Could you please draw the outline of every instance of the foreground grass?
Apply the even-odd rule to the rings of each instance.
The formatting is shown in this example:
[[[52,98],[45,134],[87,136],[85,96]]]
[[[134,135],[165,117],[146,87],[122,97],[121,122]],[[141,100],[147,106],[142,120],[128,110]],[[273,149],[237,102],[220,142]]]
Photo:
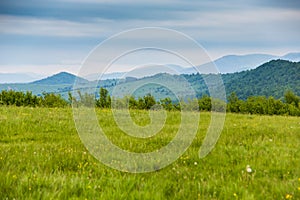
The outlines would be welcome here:
[[[156,172],[141,174],[133,174],[122,172],[108,168],[91,156],[82,144],[76,131],[70,108],[61,109],[0,107],[0,198],[5,199],[163,199],[300,199],[300,118],[280,116],[260,116],[227,114],[225,126],[221,136],[214,150],[206,158],[199,160],[198,151],[200,147],[210,120],[210,113],[202,113],[197,137],[187,151],[177,161],[165,168]],[[138,152],[145,151],[151,151],[167,144],[175,134],[180,122],[179,113],[170,112],[163,132],[164,136],[155,137],[144,141],[133,139],[123,134],[117,129],[110,112],[98,110],[99,122],[104,126],[109,138],[119,146],[125,149]],[[131,115],[136,119],[143,119],[136,123],[147,124],[149,120],[145,111],[136,111]],[[247,173],[246,169],[247,164],[251,166],[253,173]]]

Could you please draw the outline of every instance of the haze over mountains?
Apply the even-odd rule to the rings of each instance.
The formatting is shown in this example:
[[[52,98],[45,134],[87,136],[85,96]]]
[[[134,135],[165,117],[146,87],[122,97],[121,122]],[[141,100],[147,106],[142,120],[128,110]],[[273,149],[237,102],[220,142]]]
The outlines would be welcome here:
[[[239,97],[243,99],[253,95],[257,96],[261,95],[266,96],[272,96],[276,98],[282,98],[287,90],[292,90],[295,94],[300,95],[300,62],[293,62],[282,60],[272,60],[254,69],[240,72],[222,74],[221,76],[228,96],[232,92],[236,92]],[[171,93],[177,92],[182,97],[190,95],[188,91],[183,87],[178,86],[183,84],[182,80],[185,79],[194,89],[197,93],[197,96],[201,96],[205,94],[209,94],[207,87],[203,79],[203,77],[213,78],[217,74],[189,74],[173,75],[164,73],[154,75],[138,79],[138,78],[129,77],[122,79],[110,79],[98,81],[89,81],[83,78],[77,77],[82,86],[87,88],[104,87],[109,90],[110,94],[117,86],[122,95],[118,94],[119,97],[130,94],[130,88],[137,88],[133,95],[136,97],[143,96],[150,92],[157,100],[165,97],[175,95]],[[73,90],[73,84],[77,76],[66,72],[62,72],[50,77],[29,83],[4,84],[0,84],[0,90],[32,91],[35,95],[42,95],[44,92],[51,93],[61,94],[64,98],[68,98],[68,92]],[[165,83],[175,88],[173,92],[167,88],[160,85],[150,84],[156,82]]]
[[[77,81],[81,83],[88,83],[89,81],[85,79],[74,75],[66,72],[61,72],[59,73],[54,75],[50,77],[49,77],[39,80],[32,82],[32,84],[41,85],[56,85],[69,84],[73,84],[77,77]]]
[[[38,80],[45,77],[45,75],[43,75],[32,73],[1,73],[0,71],[0,83],[27,83]]]
[[[236,55],[228,55],[220,58],[214,61],[214,62],[221,74],[239,72],[251,69],[254,69],[259,66],[271,60],[282,59],[282,60],[286,60],[294,62],[299,62],[300,60],[300,53],[289,53],[283,56],[277,56],[266,54],[258,54]],[[186,74],[190,74],[195,72],[193,68],[190,68],[185,71]],[[203,67],[208,64],[205,64],[201,66]]]
[[[214,63],[218,69],[219,72],[223,74],[230,73],[240,72],[245,70],[254,69],[259,66],[271,60],[281,59],[290,61],[295,62],[300,62],[300,53],[289,53],[282,56],[278,56],[267,54],[258,54],[236,55],[230,55],[224,56],[218,59],[214,60]],[[166,65],[171,69],[162,68],[161,73],[178,74],[191,74],[199,72],[192,67],[188,67],[188,68],[176,65],[170,65]],[[127,76],[132,76],[138,78],[144,77],[145,72],[143,71],[139,72],[134,70],[134,73],[120,72],[104,74],[101,79],[123,78]],[[99,79],[99,74],[91,74],[83,77],[91,81]],[[210,67],[213,64],[207,63],[196,67],[200,70],[200,73],[202,68]],[[177,73],[170,73],[170,69],[176,72]],[[149,76],[154,74],[148,73]]]
[[[221,74],[238,72],[255,68],[262,64],[271,60],[280,59],[296,62],[300,62],[300,53],[289,53],[282,56],[278,56],[267,54],[258,54],[236,55],[230,55],[224,56],[218,59],[214,60],[214,62]],[[0,83],[28,83],[40,80],[40,79],[48,77],[46,76],[33,73],[0,73]],[[103,75],[101,79],[103,80],[105,79],[124,78],[128,76],[139,78],[144,77],[146,73],[148,76],[155,75],[155,73],[147,72],[140,70],[135,70],[134,73],[120,72],[108,73]],[[194,68],[188,68],[176,65],[168,65],[166,66],[171,69],[164,68],[160,70],[160,73],[181,74],[187,74],[198,73]],[[90,81],[98,80],[100,74],[90,74],[82,78],[84,78]],[[200,69],[206,66],[211,65],[209,63],[197,67]],[[170,73],[170,69],[174,71],[174,73]],[[58,83],[62,82],[58,80]]]

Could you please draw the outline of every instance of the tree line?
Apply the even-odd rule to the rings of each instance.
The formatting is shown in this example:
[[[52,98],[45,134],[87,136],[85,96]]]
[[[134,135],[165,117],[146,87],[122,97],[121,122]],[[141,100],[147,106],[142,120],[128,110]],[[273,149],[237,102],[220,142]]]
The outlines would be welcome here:
[[[244,100],[239,99],[237,95],[235,93],[231,93],[231,94],[228,98],[227,110],[230,112],[239,113],[261,114],[266,115],[283,115],[300,116],[300,97],[296,95],[291,91],[287,91],[284,95],[284,101],[282,101],[278,99],[274,99],[272,96],[267,98],[268,97],[262,96],[251,96]]]
[[[39,107],[66,107],[72,104],[76,107],[83,106],[89,106],[87,107],[95,106],[99,108],[111,108],[111,107],[119,109],[141,109],[145,110],[154,109],[164,109],[170,111],[190,110],[191,111],[211,111],[213,106],[215,111],[223,111],[226,103],[224,101],[213,99],[207,95],[202,96],[201,98],[176,101],[172,101],[172,99],[168,97],[161,99],[158,101],[150,94],[144,95],[146,96],[136,98],[133,96],[125,96],[122,98],[111,97],[106,89],[101,87],[99,93],[99,98],[95,98],[96,95],[92,95],[87,93],[82,94],[79,90],[77,97],[73,96],[70,91],[68,95],[68,100],[65,100],[61,95],[52,93],[44,93],[40,96],[34,95],[31,91],[24,92],[9,90],[10,91],[3,90],[0,94],[0,105],[7,106]],[[251,96],[244,100],[239,99],[235,92],[228,97],[228,101],[226,107],[227,112],[250,114],[277,115],[285,115],[300,116],[300,97],[296,95],[291,91],[286,91],[283,101],[272,97],[258,96]]]
[[[38,96],[33,94],[29,91],[25,92],[9,90],[8,91],[4,90],[0,92],[0,105],[12,106],[37,107],[63,107],[68,106],[68,102],[64,99],[60,95],[52,93],[43,93],[43,95],[42,96]]]

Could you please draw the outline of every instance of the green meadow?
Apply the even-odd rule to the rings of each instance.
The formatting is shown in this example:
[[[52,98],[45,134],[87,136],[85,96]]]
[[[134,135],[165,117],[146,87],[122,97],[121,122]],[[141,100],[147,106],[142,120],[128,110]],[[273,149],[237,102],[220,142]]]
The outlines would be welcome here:
[[[210,122],[210,112],[201,112],[198,132],[192,144],[180,158],[168,166],[155,172],[136,174],[123,172],[107,167],[92,156],[81,142],[75,127],[71,108],[40,108],[0,107],[0,199],[231,199],[300,199],[300,118],[288,116],[272,116],[236,114],[228,113],[222,133],[214,149],[204,159],[199,159],[198,153]],[[118,129],[110,110],[104,110],[96,109],[99,122],[110,140],[121,148],[129,151],[142,152],[149,152],[164,146],[175,136],[180,123],[180,112],[167,112],[168,117],[160,134],[152,138],[144,139],[131,138]],[[148,111],[132,110],[131,115],[136,124],[147,125],[150,121]],[[251,167],[251,172],[246,171],[247,164]]]

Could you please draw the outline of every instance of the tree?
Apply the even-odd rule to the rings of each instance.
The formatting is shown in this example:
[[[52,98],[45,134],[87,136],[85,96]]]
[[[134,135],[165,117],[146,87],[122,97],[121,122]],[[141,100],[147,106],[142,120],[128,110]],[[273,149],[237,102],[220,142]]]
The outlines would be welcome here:
[[[286,92],[284,96],[285,100],[286,103],[290,104],[294,104],[296,108],[297,107],[299,106],[299,100],[300,98],[291,91],[290,90]]]
[[[173,106],[171,98],[167,97],[165,98],[160,100],[160,103],[161,105],[164,109],[169,111],[173,109]]]
[[[48,107],[64,107],[68,105],[67,101],[60,96],[62,95],[57,94],[57,95],[53,93],[43,93],[42,104],[43,106]]]
[[[149,110],[147,109],[149,109],[156,104],[155,98],[149,93],[147,95],[143,97],[145,105],[145,109]]]
[[[240,112],[240,104],[241,104],[239,99],[235,92],[232,92],[228,98],[228,110],[231,112],[236,112],[234,113]]]
[[[107,108],[111,108],[111,96],[109,94],[107,97],[107,105],[106,103]]]
[[[143,98],[139,97],[137,101],[137,108],[140,109],[145,109],[145,103]]]
[[[204,95],[203,97],[198,100],[199,110],[206,111],[211,111],[212,105],[211,99],[208,95]]]
[[[266,98],[267,97],[261,96],[251,96],[249,97],[248,97],[246,102],[247,106],[248,112],[252,114],[266,114],[267,112],[267,108],[268,102]]]
[[[111,107],[111,99],[108,93],[108,90],[104,89],[106,88],[101,87],[100,90],[100,97],[98,101],[96,101],[96,105],[101,108],[107,108]]]
[[[135,96],[130,96],[129,99],[129,108],[132,109],[137,109],[138,107],[138,103],[134,97]]]
[[[24,96],[24,100],[23,105],[26,106],[36,106],[35,104],[37,103],[33,101],[35,100],[32,94],[33,93],[29,91],[28,90]]]

